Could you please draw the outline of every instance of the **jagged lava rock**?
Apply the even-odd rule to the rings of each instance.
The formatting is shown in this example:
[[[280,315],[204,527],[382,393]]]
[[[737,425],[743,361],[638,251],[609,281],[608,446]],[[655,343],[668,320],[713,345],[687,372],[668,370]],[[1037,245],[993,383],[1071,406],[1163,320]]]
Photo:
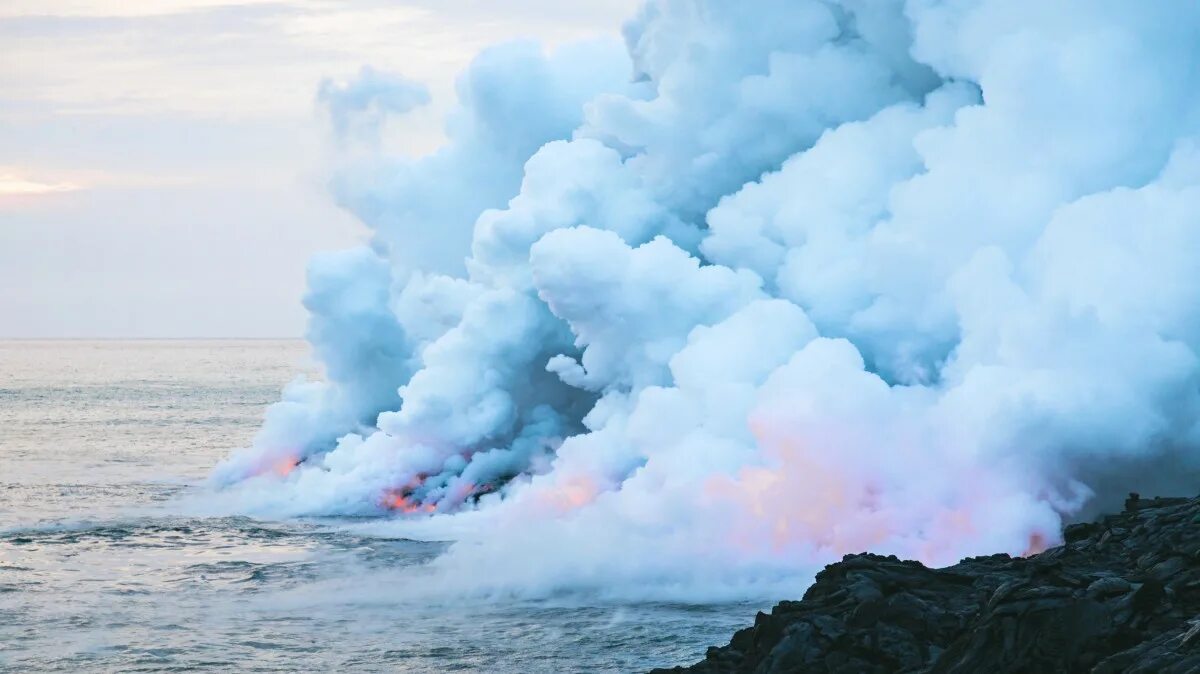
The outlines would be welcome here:
[[[801,601],[781,601],[769,614],[759,613],[753,627],[738,631],[727,646],[710,648],[703,662],[658,672],[828,672],[847,673],[918,672],[941,673],[1016,672],[1173,673],[1200,672],[1200,499],[1172,498],[1142,499],[1132,494],[1122,513],[1065,528],[1063,545],[1023,559],[1000,555],[967,559],[945,569],[930,569],[917,562],[869,554],[851,555],[821,571]]]

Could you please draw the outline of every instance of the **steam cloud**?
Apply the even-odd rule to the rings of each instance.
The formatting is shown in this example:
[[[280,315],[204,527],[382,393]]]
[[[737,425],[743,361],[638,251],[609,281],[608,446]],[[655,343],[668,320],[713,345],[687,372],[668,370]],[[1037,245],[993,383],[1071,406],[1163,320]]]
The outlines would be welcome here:
[[[318,101],[327,109],[334,131],[340,139],[345,140],[352,136],[358,136],[378,143],[380,128],[389,115],[401,115],[429,103],[431,98],[425,86],[396,75],[382,72],[365,65],[352,80],[341,82],[325,79],[318,89]]]
[[[470,589],[536,593],[579,588],[639,596],[747,596],[803,588],[813,570],[847,552],[869,549],[939,564],[970,554],[1029,551],[1056,541],[1063,521],[1134,488],[1195,491],[1200,433],[1200,9],[1194,1],[885,0],[651,0],[625,27],[625,48],[600,42],[543,53],[535,44],[504,45],[482,53],[462,76],[444,148],[419,160],[369,159],[337,175],[334,193],[374,231],[370,247],[318,257],[310,267],[310,338],[329,381],[290,385],[253,444],[219,466],[213,479],[241,510],[282,515],[397,513],[387,526],[403,534],[456,540],[431,569]],[[326,89],[336,126],[347,128],[423,101],[423,89],[375,73],[395,95],[377,96],[369,85]]]

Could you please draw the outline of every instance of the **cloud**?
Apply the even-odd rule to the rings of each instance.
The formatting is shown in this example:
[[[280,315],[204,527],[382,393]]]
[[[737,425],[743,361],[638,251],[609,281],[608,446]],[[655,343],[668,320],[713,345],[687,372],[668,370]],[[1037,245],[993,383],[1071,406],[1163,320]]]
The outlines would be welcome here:
[[[210,118],[303,117],[313,88],[323,76],[349,72],[365,63],[403,64],[404,75],[432,85],[434,97],[451,96],[450,82],[478,51],[495,42],[515,38],[541,38],[556,44],[587,35],[613,34],[618,26],[623,8],[606,5],[602,13],[538,12],[534,21],[527,12],[518,17],[473,2],[454,8],[360,0],[332,2],[325,0],[180,0],[128,3],[77,0],[63,3],[19,2],[0,7],[0,37],[11,57],[0,77],[6,99],[46,103],[56,110],[126,114],[169,113]]]
[[[237,452],[213,474],[222,500],[243,511],[284,515],[396,513],[390,533],[458,541],[429,567],[442,591],[544,595],[569,590],[642,598],[754,597],[797,591],[828,561],[866,548],[940,564],[981,552],[1021,554],[1058,537],[1061,523],[1130,490],[1192,489],[1200,472],[1200,305],[1194,271],[1200,264],[1200,77],[1195,68],[1200,7],[1188,1],[1136,4],[1015,0],[770,1],[663,0],[648,2],[625,29],[626,49],[506,47],[482,53],[459,81],[459,106],[447,120],[448,144],[427,158],[371,161],[339,174],[336,195],[374,231],[373,245],[336,266],[318,260],[311,298],[370,288],[362,319],[331,308],[357,302],[313,302],[312,335],[340,375],[330,383],[290,388],[252,447]],[[268,469],[283,453],[302,463],[283,478]],[[399,397],[354,396],[364,386]]]
[[[280,0],[57,0],[52,4],[37,0],[9,0],[0,9],[0,18],[47,16],[82,18],[149,17],[200,11],[233,6],[246,6],[280,4]]]
[[[382,126],[389,116],[402,115],[430,102],[430,95],[426,86],[395,74],[382,72],[365,65],[352,79],[341,81],[326,79],[320,85],[317,98],[329,114],[335,133],[344,140],[352,136],[377,141]]]
[[[0,170],[0,197],[9,196],[35,196],[77,191],[83,186],[70,182],[53,182],[32,178],[20,173]]]

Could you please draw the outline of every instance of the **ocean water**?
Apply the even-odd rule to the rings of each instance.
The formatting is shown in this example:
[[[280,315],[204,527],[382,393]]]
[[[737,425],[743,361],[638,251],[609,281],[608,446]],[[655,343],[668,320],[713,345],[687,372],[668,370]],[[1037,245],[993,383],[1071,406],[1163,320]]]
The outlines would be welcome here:
[[[441,544],[365,536],[338,520],[271,521],[190,515],[181,504],[202,491],[205,474],[230,448],[249,443],[265,408],[298,373],[319,376],[300,341],[0,341],[0,671],[340,671],[623,672],[691,662],[750,622],[758,605],[616,604],[577,596],[550,601],[486,600],[405,601],[402,586],[445,547]]]

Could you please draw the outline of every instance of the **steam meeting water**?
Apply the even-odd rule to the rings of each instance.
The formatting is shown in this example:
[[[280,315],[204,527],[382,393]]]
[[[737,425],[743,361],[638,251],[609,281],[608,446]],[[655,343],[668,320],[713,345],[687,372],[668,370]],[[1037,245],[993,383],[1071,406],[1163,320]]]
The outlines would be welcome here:
[[[408,571],[439,554],[445,544],[364,536],[346,520],[260,521],[244,517],[205,516],[184,505],[202,490],[207,471],[232,447],[246,445],[283,384],[302,371],[318,377],[302,341],[8,341],[0,343],[0,671],[610,671],[636,671],[693,661],[751,619],[758,605],[617,604],[572,597],[549,601],[485,600],[406,601],[401,596]]]

